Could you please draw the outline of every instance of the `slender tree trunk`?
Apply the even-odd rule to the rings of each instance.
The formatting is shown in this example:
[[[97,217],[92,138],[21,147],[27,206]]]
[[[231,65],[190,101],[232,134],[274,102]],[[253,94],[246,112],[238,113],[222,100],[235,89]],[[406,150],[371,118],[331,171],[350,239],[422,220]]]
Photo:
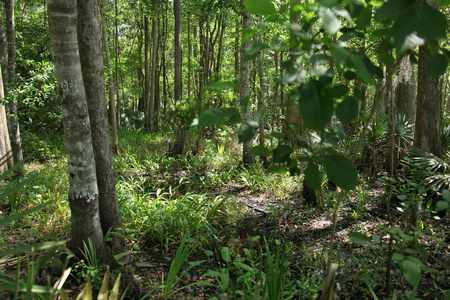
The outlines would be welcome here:
[[[116,110],[116,104],[114,90],[114,84],[112,67],[108,42],[107,31],[106,27],[105,14],[103,8],[103,0],[100,0],[99,4],[100,12],[102,23],[101,25],[102,29],[102,39],[103,49],[105,53],[108,76],[107,78],[108,86],[108,92],[110,107],[110,115],[112,131],[113,141],[112,145],[114,154],[118,154],[119,150],[118,137],[117,125]]]
[[[4,98],[4,94],[2,74],[1,65],[0,68],[0,174],[12,167],[14,163],[12,154],[12,150],[10,140],[7,123],[6,111],[5,107],[3,103]]]
[[[174,85],[174,93],[175,101],[179,102],[182,98],[182,60],[181,37],[181,0],[174,0],[174,7],[175,29],[174,39],[175,41],[175,46],[174,53],[175,59],[174,64],[175,62]]]
[[[250,61],[244,61],[244,55],[246,51],[250,48],[251,44],[251,39],[249,39],[242,43],[241,54],[241,64],[240,83],[241,81],[240,90],[240,97],[242,102],[245,102],[246,98],[250,97]],[[243,164],[248,165],[253,164],[255,161],[253,154],[250,151],[250,149],[253,145],[253,138],[248,141],[243,143]],[[243,28],[244,31],[248,29],[252,26],[252,15],[245,9],[242,3],[243,24]],[[244,122],[248,122],[252,120],[250,101],[247,101],[247,105],[242,106],[242,118]]]
[[[257,60],[258,58],[258,64],[257,62],[258,68],[257,67],[258,73],[259,83],[258,104],[258,110],[262,110],[264,106],[264,97],[266,97],[266,88],[263,67],[264,69],[264,64],[262,56],[262,51],[260,51],[259,50]],[[265,137],[264,139],[265,132],[264,127],[265,129],[265,118],[261,118],[259,121],[259,142],[260,146],[264,147],[265,145]],[[260,156],[261,160],[264,164],[265,166],[267,163],[267,157],[263,156]],[[259,43],[263,43],[263,37],[261,34]],[[262,16],[260,19],[261,23],[263,21]]]
[[[427,71],[428,61],[430,54],[428,47],[425,45],[419,47],[418,76],[416,117],[415,128],[414,147],[432,153],[438,157],[442,157],[443,153],[441,135],[441,125],[442,120],[441,97],[439,81],[439,76],[428,76]]]
[[[153,109],[152,105],[150,87],[151,89],[150,57],[150,35],[149,22],[149,18],[146,14],[144,21],[144,63],[144,96],[145,118],[146,128],[151,131],[153,128]]]
[[[104,87],[105,83],[104,78],[102,47],[99,22],[97,11],[97,0],[85,0],[83,1],[77,1],[78,15],[78,39],[84,85],[88,106],[97,178],[97,182],[99,191],[99,203],[100,217],[102,229],[105,234],[110,231],[121,231],[122,225],[116,190],[115,177],[113,166],[113,157],[112,150],[110,146],[110,135],[108,123],[108,117],[106,97]],[[123,253],[126,249],[125,241],[122,235],[112,235],[111,248],[114,254]]]
[[[189,100],[190,100],[191,94],[191,77],[193,77],[192,66],[191,57],[192,59],[192,51],[191,32],[191,17],[192,16],[188,15],[187,23],[188,51],[188,66],[187,95]]]
[[[158,119],[159,117],[156,113],[156,109],[158,105],[156,104],[157,96],[157,86],[159,83],[157,68],[158,70],[158,12],[157,1],[153,1],[153,8],[152,29],[151,33],[152,39],[152,51],[151,74],[151,93],[150,91],[151,110],[153,113],[151,120],[154,121],[150,128],[154,128],[154,123],[159,123]]]
[[[114,21],[115,31],[115,89],[116,95],[115,100],[116,98],[116,115],[117,125],[119,128],[121,121],[121,103],[119,95],[119,45],[118,14],[118,1],[114,0],[114,11],[115,17]]]
[[[87,104],[78,49],[76,21],[77,23],[77,9],[75,0],[50,0],[48,4],[48,12],[50,35],[59,94],[63,110],[63,120],[67,154],[70,187],[69,192],[69,201],[72,222],[71,227],[72,235],[71,248],[76,254],[80,254],[80,250],[89,239],[93,241],[97,251],[97,256],[103,261],[108,262],[103,232],[100,221],[96,169]]]
[[[7,89],[5,90],[5,94],[8,98],[8,90],[13,90],[15,87],[15,68],[16,58],[15,31],[14,8],[14,0],[5,0],[5,10],[7,22],[6,21],[7,33],[7,39],[8,43],[7,49],[8,54],[7,75]],[[22,145],[21,146],[20,127],[18,122],[17,103],[15,99],[11,97],[8,103],[9,114],[8,127],[10,134],[10,138],[14,159],[14,163],[16,164],[23,160]]]

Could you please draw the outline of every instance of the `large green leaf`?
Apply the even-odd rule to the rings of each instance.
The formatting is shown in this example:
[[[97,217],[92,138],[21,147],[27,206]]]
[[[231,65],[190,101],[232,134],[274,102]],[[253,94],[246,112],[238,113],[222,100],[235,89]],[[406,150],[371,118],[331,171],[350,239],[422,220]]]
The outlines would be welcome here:
[[[315,190],[320,190],[321,188],[323,178],[323,174],[322,173],[319,169],[317,165],[312,162],[311,161],[305,171],[305,180],[306,184]]]
[[[345,124],[355,121],[358,113],[358,105],[353,97],[346,97],[342,102],[337,105],[336,110],[336,114],[341,122]]]
[[[363,30],[371,24],[372,16],[372,7],[373,6],[369,5],[365,7],[364,8],[357,18],[356,18],[355,22],[357,26],[357,29]]]
[[[362,58],[358,55],[352,53],[350,56],[350,59],[354,65],[356,70],[357,75],[366,82],[374,85],[376,84],[375,80],[373,76],[367,67],[367,66]]]
[[[347,158],[341,155],[337,154],[333,154],[329,155],[322,156],[327,175],[330,180],[340,187],[345,190],[351,190],[355,188],[357,183],[357,172],[355,167],[351,161]]]
[[[417,262],[411,259],[407,258],[402,263],[402,273],[405,278],[412,286],[416,286],[419,284],[421,277],[421,270],[420,265],[417,264]]]
[[[268,156],[272,155],[272,150],[263,146],[255,146],[250,148],[249,147],[250,152],[255,155],[258,156]]]
[[[236,88],[236,84],[234,82],[230,81],[218,81],[209,85],[207,88],[211,90],[221,91],[227,89],[234,89]]]
[[[65,241],[61,241],[45,242],[41,243],[32,245],[27,245],[16,248],[10,249],[0,252],[0,257],[6,256],[9,255],[17,255],[23,253],[28,253],[34,251],[44,250],[47,249],[64,245],[64,244],[68,242],[64,240]]]
[[[301,91],[300,106],[303,119],[304,123],[314,130],[323,131],[325,127],[331,120],[333,112],[333,100],[329,93],[327,92],[325,87],[317,81],[309,81],[308,83],[302,86]]]
[[[263,43],[254,43],[245,53],[244,57],[244,61],[248,61],[254,59],[257,55],[259,51],[266,49],[270,48],[269,47],[267,44]]]
[[[268,15],[275,14],[276,10],[274,4],[271,0],[244,0],[244,5],[247,11],[253,14],[262,15]]]
[[[243,123],[238,132],[238,136],[239,142],[246,142],[251,140],[255,135],[256,130],[258,129],[259,125],[257,122],[252,121],[248,121]]]
[[[373,244],[371,238],[362,233],[358,232],[353,232],[348,235],[351,241],[356,244],[367,246],[369,246]]]
[[[324,28],[328,33],[333,34],[337,33],[339,30],[341,26],[340,20],[337,18],[334,12],[324,7],[320,7],[318,10],[318,14],[319,16],[322,20],[324,27]]]
[[[427,68],[428,76],[438,76],[443,75],[446,71],[448,66],[448,62],[447,58],[443,55],[442,54],[434,53],[429,58]]]
[[[282,163],[287,162],[290,158],[290,156],[293,151],[292,147],[291,147],[287,145],[280,145],[276,148],[274,149],[273,154],[273,161],[276,163]]]
[[[239,113],[236,109],[232,108],[215,108],[204,112],[199,116],[198,121],[198,125],[203,126],[212,126],[223,123],[233,123],[240,122],[241,118]]]

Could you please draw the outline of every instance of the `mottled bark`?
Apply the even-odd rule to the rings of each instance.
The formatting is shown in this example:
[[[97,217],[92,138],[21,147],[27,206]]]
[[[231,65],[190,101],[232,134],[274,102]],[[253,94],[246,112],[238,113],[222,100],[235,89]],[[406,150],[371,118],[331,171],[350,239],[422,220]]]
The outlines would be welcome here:
[[[83,76],[84,85],[88,106],[96,170],[99,193],[99,201],[100,217],[102,229],[105,234],[109,231],[116,231],[121,230],[122,224],[117,195],[116,191],[115,176],[113,168],[113,156],[110,144],[110,135],[108,123],[107,100],[106,102],[102,47],[99,22],[97,11],[97,0],[85,0],[83,1],[78,1],[78,36],[80,59]],[[117,254],[126,251],[126,247],[124,239],[119,235],[113,235],[110,243],[113,253]]]
[[[250,97],[250,61],[244,61],[244,56],[246,51],[250,48],[251,44],[251,38],[242,43],[241,48],[241,59],[240,82],[240,97],[241,101],[245,102],[244,99]],[[256,161],[253,155],[249,150],[253,145],[253,138],[248,141],[243,143],[243,163],[247,165],[253,164]],[[248,12],[246,10],[242,4],[243,28],[242,26],[243,31],[249,29],[252,25],[252,15]],[[241,112],[243,121],[246,122],[252,121],[252,117],[251,110],[250,101],[247,101],[248,104],[243,107]]]
[[[395,100],[396,112],[405,115],[412,125],[415,121],[416,97],[416,88],[414,72],[414,66],[411,61],[409,55],[406,55],[402,57],[397,75],[396,87],[395,92]]]
[[[103,7],[103,0],[100,0],[99,5],[100,13],[101,17],[102,39],[103,50],[105,54],[106,64],[108,73],[107,80],[108,94],[110,106],[110,119],[113,139],[113,143],[112,145],[114,154],[118,154],[119,150],[118,137],[117,125],[116,110],[116,101],[114,91],[114,84],[112,67],[107,35],[107,31],[104,12]]]
[[[7,122],[6,111],[4,103],[4,92],[2,76],[2,70],[0,65],[0,174],[12,167],[14,163],[13,161],[12,150],[8,130]]]
[[[7,75],[7,87],[5,90],[5,95],[8,96],[8,90],[13,90],[15,87],[15,74],[16,52],[15,31],[14,8],[14,0],[5,0],[6,25],[7,31],[7,50],[8,54]],[[22,145],[21,146],[20,127],[18,122],[17,107],[16,99],[10,98],[8,102],[9,115],[8,122],[8,127],[10,135],[11,145],[13,151],[14,163],[16,164],[23,160]]]
[[[425,45],[419,48],[418,74],[417,99],[415,130],[415,134],[413,146],[431,153],[441,158],[443,154],[441,135],[442,118],[441,99],[439,80],[439,76],[428,76],[427,71],[428,61],[430,54],[428,47]]]
[[[87,243],[90,238],[95,244],[98,256],[102,260],[106,260],[106,246],[100,221],[98,198],[98,188],[88,109],[84,87],[77,40],[77,13],[76,0],[50,0],[48,4],[48,13],[51,44],[53,53],[59,95],[62,105],[64,132],[66,144],[70,187],[69,192],[69,203],[71,211],[71,231],[72,235],[71,248],[75,253],[80,254],[80,249],[83,249],[83,243]]]

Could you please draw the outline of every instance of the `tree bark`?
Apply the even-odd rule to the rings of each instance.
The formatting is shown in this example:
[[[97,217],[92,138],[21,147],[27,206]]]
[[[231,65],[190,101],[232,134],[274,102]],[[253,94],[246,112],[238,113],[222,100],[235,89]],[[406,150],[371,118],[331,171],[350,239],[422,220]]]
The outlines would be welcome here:
[[[104,233],[111,232],[121,231],[122,225],[116,190],[115,177],[113,166],[113,156],[110,144],[110,135],[108,123],[107,101],[106,101],[103,63],[102,46],[97,10],[97,0],[86,0],[82,1],[77,1],[78,15],[78,40],[81,66],[88,107],[96,169],[97,181],[99,192],[99,205],[101,225]],[[125,241],[121,235],[113,235],[110,244],[113,253],[116,254],[126,251]]]
[[[250,97],[250,61],[244,61],[245,52],[250,48],[251,44],[251,38],[242,43],[241,54],[241,66],[240,79],[241,83],[240,90],[240,98],[243,103],[246,98]],[[255,159],[253,155],[250,151],[250,149],[253,145],[253,138],[248,141],[243,143],[243,163],[246,165],[250,165],[254,163]],[[252,15],[246,11],[242,1],[243,31],[250,28],[252,25]],[[250,101],[247,101],[247,105],[244,107],[241,106],[242,110],[242,118],[244,122],[248,122],[252,120]]]
[[[174,41],[175,45],[174,54],[175,59],[174,64],[175,64],[174,77],[174,95],[176,103],[182,99],[182,60],[181,37],[181,0],[174,0],[174,8],[175,28]]]
[[[103,49],[105,53],[106,62],[108,75],[107,80],[109,102],[110,104],[110,114],[113,142],[112,146],[114,155],[119,153],[118,134],[117,128],[116,107],[116,102],[114,90],[114,84],[110,53],[109,48],[104,9],[103,8],[103,0],[100,0],[99,5],[100,13],[101,17],[102,39]]]
[[[153,130],[153,103],[151,99],[151,95],[150,91],[151,85],[150,60],[150,37],[149,18],[147,14],[144,18],[144,96],[145,118],[145,125],[148,130]]]
[[[14,8],[14,0],[5,0],[5,10],[7,22],[6,21],[7,33],[7,47],[8,53],[7,76],[7,87],[5,90],[5,95],[8,96],[8,90],[13,90],[15,87],[15,70],[16,56],[15,33]],[[14,162],[16,164],[23,160],[22,145],[21,146],[20,127],[18,122],[17,107],[16,99],[10,98],[8,102],[9,116],[8,123],[8,127],[10,134],[11,145],[13,150]]]
[[[5,107],[3,103],[4,98],[4,94],[2,74],[2,70],[0,65],[0,174],[12,167],[14,163],[12,154],[12,150],[10,140],[7,123],[6,111]]]
[[[416,88],[414,72],[414,67],[410,59],[409,55],[404,55],[401,60],[399,70],[397,74],[396,88],[395,93],[395,100],[396,112],[405,115],[412,125],[415,121],[416,95]]]
[[[100,221],[98,196],[99,196],[95,166],[94,150],[93,149],[87,102],[84,87],[77,40],[77,11],[76,0],[50,0],[48,4],[48,14],[51,44],[53,53],[59,96],[61,100],[63,115],[63,122],[67,153],[70,189],[69,187],[69,203],[71,211],[71,229],[72,235],[71,248],[77,254],[81,254],[80,250],[91,238],[96,248],[97,256],[103,261],[108,261],[107,250]]]
[[[158,25],[158,10],[157,1],[153,1],[153,8],[152,29],[151,33],[152,39],[152,51],[151,74],[151,83],[150,98],[152,110],[153,114],[151,119],[153,123],[150,128],[155,128],[155,123],[159,125],[159,114],[157,113],[157,109],[159,106],[156,102],[158,98],[157,92],[157,85],[159,85],[158,66],[159,68],[158,59],[158,30],[159,32]]]
[[[413,146],[415,147],[431,153],[441,158],[443,154],[441,135],[442,110],[441,107],[441,97],[439,81],[439,76],[428,76],[427,71],[428,61],[430,54],[428,47],[425,45],[419,47],[418,75],[416,116],[415,127],[415,134]]]

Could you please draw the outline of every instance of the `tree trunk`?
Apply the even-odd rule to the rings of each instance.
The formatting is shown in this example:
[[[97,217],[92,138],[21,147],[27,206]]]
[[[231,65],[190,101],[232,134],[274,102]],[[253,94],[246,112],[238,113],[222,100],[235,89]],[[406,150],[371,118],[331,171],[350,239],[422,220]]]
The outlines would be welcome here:
[[[116,190],[115,177],[113,166],[113,156],[110,144],[110,135],[108,123],[108,116],[105,89],[102,48],[99,22],[97,11],[97,0],[86,0],[82,1],[77,1],[78,15],[78,40],[81,66],[88,107],[96,169],[97,181],[99,193],[99,205],[101,225],[104,233],[110,232],[121,231],[122,225]],[[112,235],[111,248],[114,254],[122,253],[126,251],[125,241],[122,235]]]
[[[263,67],[264,69],[264,66],[262,56],[262,51],[258,51],[258,72],[259,82],[258,105],[258,110],[262,110],[264,106],[264,97],[266,94],[266,90]],[[265,145],[265,138],[263,137],[265,134],[264,130],[265,126],[265,118],[261,118],[259,121],[259,140],[260,146],[264,147]],[[267,157],[265,156],[261,156],[260,158],[264,165],[268,164],[267,163]],[[261,35],[259,43],[263,43],[263,38]],[[261,17],[260,21],[262,22],[263,20]]]
[[[7,75],[7,87],[5,90],[7,96],[9,90],[13,90],[15,87],[15,70],[16,56],[15,33],[14,8],[14,0],[5,0],[5,10],[7,22],[6,21],[7,33],[7,39],[8,43],[7,49],[8,54]],[[8,127],[10,134],[11,145],[13,150],[14,162],[16,164],[23,160],[22,145],[21,146],[20,127],[18,122],[17,107],[16,99],[10,98],[8,104],[9,114]]]
[[[50,0],[48,4],[48,12],[50,36],[55,66],[55,71],[58,84],[58,90],[62,105],[64,129],[67,153],[70,188],[69,189],[69,203],[71,211],[71,229],[72,235],[71,248],[77,254],[81,254],[79,249],[83,249],[83,244],[92,239],[97,251],[97,256],[104,262],[108,262],[107,255],[107,250],[100,221],[98,197],[99,196],[95,166],[95,162],[86,97],[85,93],[78,49],[77,34],[77,9],[75,0]]]
[[[411,61],[409,55],[406,55],[401,58],[400,67],[397,76],[395,95],[396,112],[405,115],[412,125],[415,121],[416,97],[414,69],[414,66]]]
[[[13,158],[11,151],[12,151],[8,129],[7,123],[6,110],[3,104],[4,96],[2,73],[1,65],[0,67],[0,174],[12,167],[14,163]]]
[[[151,100],[151,95],[150,90],[151,86],[150,59],[150,39],[149,18],[146,14],[144,21],[144,63],[144,96],[145,118],[145,125],[148,130],[153,130],[153,103]]]
[[[303,132],[302,127],[302,120],[299,106],[296,105],[292,107],[287,107],[285,110],[285,122],[282,128],[282,135],[283,139],[287,140],[293,145],[298,145],[299,142],[296,136],[298,135],[302,135]],[[291,23],[299,23],[301,16],[300,14],[295,15],[293,12],[293,8],[302,2],[299,0],[291,0],[290,7],[290,11],[291,17],[290,19]],[[293,55],[290,55],[290,60],[295,63],[297,56]],[[294,53],[298,52],[298,48],[294,48],[290,51]]]
[[[115,80],[116,104],[116,115],[117,125],[119,128],[121,121],[121,104],[119,94],[119,31],[118,26],[119,28],[118,19],[118,1],[114,0],[114,11],[115,17],[114,21],[115,33],[115,76],[114,82]]]
[[[154,123],[159,124],[158,117],[156,111],[158,106],[156,100],[158,99],[157,94],[157,85],[159,85],[158,66],[159,68],[158,61],[158,12],[157,1],[153,1],[153,8],[152,29],[151,33],[152,39],[152,51],[151,74],[151,87],[150,96],[151,106],[153,114],[151,119],[153,123],[150,128],[154,128]]]
[[[241,83],[240,88],[240,98],[243,103],[246,98],[250,97],[250,61],[244,61],[245,52],[250,48],[251,44],[251,38],[242,43],[241,54],[241,68],[240,79]],[[248,141],[243,143],[243,163],[246,165],[252,165],[255,161],[253,154],[249,150],[253,145],[253,138]],[[242,3],[243,24],[242,31],[248,30],[252,25],[252,15],[246,11]],[[247,105],[244,107],[242,107],[242,118],[244,122],[252,121],[252,116],[251,112],[250,101],[247,101]]]
[[[113,146],[112,144],[114,154],[118,154],[119,150],[118,137],[117,125],[116,112],[116,104],[114,90],[114,84],[112,68],[109,48],[108,43],[106,24],[104,11],[103,8],[103,0],[100,0],[99,5],[102,25],[101,23],[102,31],[102,39],[103,49],[105,53],[108,76],[108,92],[110,107],[110,115],[112,131],[113,141]]]
[[[439,81],[439,76],[428,76],[427,71],[428,61],[430,54],[428,47],[426,45],[419,47],[418,76],[416,117],[415,126],[415,134],[413,146],[415,147],[431,153],[441,158],[443,154],[441,135],[442,110],[441,107],[441,97]]]
[[[174,41],[175,45],[174,54],[175,59],[174,64],[175,64],[174,77],[174,95],[176,103],[182,99],[182,60],[181,37],[181,0],[174,0],[174,8],[175,28]]]

